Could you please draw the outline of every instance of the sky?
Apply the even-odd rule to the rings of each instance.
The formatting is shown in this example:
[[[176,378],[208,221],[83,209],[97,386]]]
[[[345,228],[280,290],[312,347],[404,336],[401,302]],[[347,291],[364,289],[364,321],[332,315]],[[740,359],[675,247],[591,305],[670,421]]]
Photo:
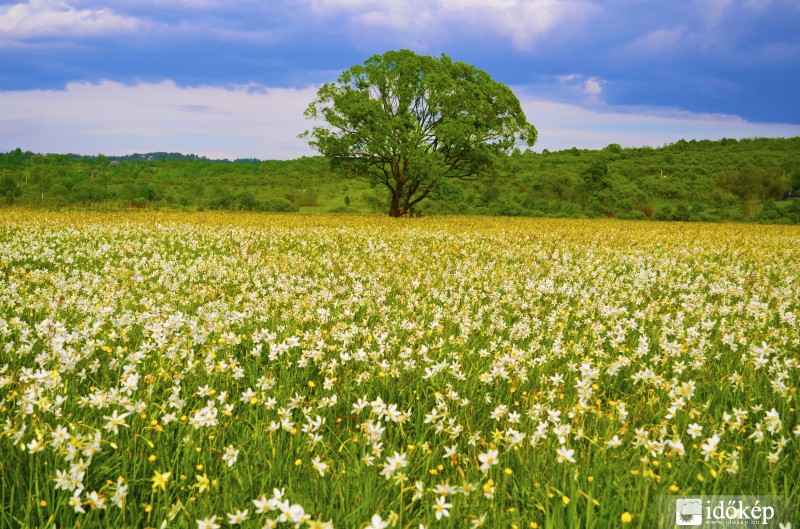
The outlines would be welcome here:
[[[296,136],[317,124],[302,115],[322,83],[335,81],[341,72],[379,53],[402,48],[470,63],[513,89],[540,138],[533,150],[596,149],[615,142],[627,147],[657,147],[680,140],[800,136],[800,0],[114,0],[0,0],[0,153],[19,148],[33,152],[119,155],[163,151],[222,158],[288,159],[317,154]]]

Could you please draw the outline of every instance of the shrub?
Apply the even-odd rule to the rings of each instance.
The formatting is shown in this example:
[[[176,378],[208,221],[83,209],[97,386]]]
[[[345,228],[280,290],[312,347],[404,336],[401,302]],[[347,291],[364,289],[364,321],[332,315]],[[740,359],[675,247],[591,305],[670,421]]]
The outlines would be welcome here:
[[[655,219],[660,220],[672,220],[673,216],[673,210],[670,205],[666,205],[655,213]]]
[[[617,213],[617,218],[627,220],[645,220],[649,217],[643,212],[639,210],[631,209],[633,210],[624,210]]]
[[[645,204],[634,204],[633,209],[642,213],[648,218],[652,218],[654,213],[652,206]]]
[[[285,198],[293,204],[302,207],[309,207],[318,206],[318,195],[316,191],[312,189],[303,189],[295,192],[286,194]]]
[[[299,207],[284,199],[267,199],[262,202],[261,207],[261,211],[276,212],[299,212]]]

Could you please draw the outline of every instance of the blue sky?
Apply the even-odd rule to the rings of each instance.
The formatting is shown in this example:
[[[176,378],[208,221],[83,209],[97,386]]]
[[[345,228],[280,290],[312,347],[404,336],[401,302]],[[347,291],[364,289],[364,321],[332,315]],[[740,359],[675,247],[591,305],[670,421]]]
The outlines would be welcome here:
[[[431,55],[445,54],[483,69],[516,91],[529,120],[538,127],[541,137],[535,149],[599,148],[613,142],[628,146],[658,146],[681,139],[800,135],[800,0],[785,0],[117,0],[111,3],[91,0],[0,0],[0,150],[118,154],[155,151],[177,151],[221,158],[285,159],[314,153],[295,136],[312,125],[302,115],[321,83],[335,80],[341,71],[385,50],[404,48]]]

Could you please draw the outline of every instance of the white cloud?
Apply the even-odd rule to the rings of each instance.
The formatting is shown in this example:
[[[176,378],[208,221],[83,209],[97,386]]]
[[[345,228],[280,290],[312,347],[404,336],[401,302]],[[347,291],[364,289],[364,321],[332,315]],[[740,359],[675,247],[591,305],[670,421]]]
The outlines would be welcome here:
[[[106,81],[99,84],[72,83],[63,91],[47,90],[0,92],[0,151],[7,151],[17,147],[38,152],[74,152],[80,154],[124,154],[133,152],[174,151],[220,158],[254,157],[258,158],[283,159],[313,154],[306,144],[295,137],[311,125],[303,116],[306,106],[315,98],[315,88],[254,90],[249,87],[222,88],[218,87],[182,88],[169,81],[132,86]]]
[[[583,91],[591,97],[594,101],[599,101],[599,97],[602,91],[602,81],[601,81],[595,77],[591,77],[585,81],[583,85]]]
[[[561,150],[573,147],[592,149],[602,148],[611,143],[617,143],[627,147],[639,147],[646,146],[657,147],[680,140],[767,137],[789,137],[800,136],[800,125],[761,123],[749,122],[737,116],[713,114],[695,114],[675,109],[634,107],[628,108],[589,109],[578,105],[554,102],[523,94],[520,98],[526,118],[538,128],[539,138],[534,150]]]
[[[682,27],[676,27],[664,28],[653,30],[647,33],[633,42],[630,46],[635,53],[652,54],[659,53],[673,48],[680,43],[686,34],[686,28]]]
[[[725,13],[734,6],[734,0],[695,0],[695,5],[700,11],[704,13],[704,18],[710,23],[714,24],[718,23]]]
[[[601,97],[604,81],[594,76],[589,77],[585,75],[574,73],[555,77],[561,87],[559,91],[562,97],[567,94],[572,93],[574,98],[585,103],[596,104],[601,103]]]
[[[141,22],[135,18],[119,15],[106,8],[96,9],[75,9],[64,2],[48,0],[31,0],[26,3],[19,3],[0,9],[0,36],[15,38],[48,37],[53,36],[85,36],[134,31],[141,26]]]
[[[135,152],[172,151],[222,158],[289,159],[317,154],[296,136],[316,123],[304,119],[303,112],[316,95],[316,88],[292,89],[266,88],[255,86],[185,88],[168,81],[130,86],[107,81],[98,84],[72,83],[64,91],[46,90],[0,92],[0,153],[19,147],[36,152],[119,155]],[[559,103],[516,89],[528,118],[539,130],[539,141],[534,149],[601,148],[611,143],[634,147],[647,145],[655,147],[682,139],[703,139],[800,136],[800,125],[764,124],[748,122],[735,116],[696,114],[664,108],[607,108],[595,105],[588,109],[577,104]],[[576,77],[581,87],[593,78]]]
[[[542,36],[552,33],[556,28],[569,32],[597,11],[590,0],[412,0],[401,2],[394,0],[305,0],[319,14],[346,16],[356,28],[386,29],[396,32],[389,36],[399,39],[429,43],[465,34],[497,36],[510,39],[516,48],[523,49],[532,48]]]

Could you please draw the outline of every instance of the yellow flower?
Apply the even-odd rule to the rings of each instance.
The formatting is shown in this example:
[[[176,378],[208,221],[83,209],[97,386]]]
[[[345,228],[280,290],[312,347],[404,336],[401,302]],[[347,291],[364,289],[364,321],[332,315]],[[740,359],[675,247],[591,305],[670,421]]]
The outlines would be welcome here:
[[[570,501],[570,498],[566,496],[562,496],[562,501],[565,506],[569,505]]]
[[[622,523],[631,523],[633,519],[632,515],[628,512],[627,511],[622,513],[621,518]]]
[[[165,492],[167,482],[171,476],[171,472],[161,473],[157,471],[154,471],[154,475],[152,479],[152,489],[154,493],[159,487]]]
[[[197,491],[201,493],[209,489],[210,482],[206,474],[201,475],[196,475],[196,483],[195,487],[199,490]]]

